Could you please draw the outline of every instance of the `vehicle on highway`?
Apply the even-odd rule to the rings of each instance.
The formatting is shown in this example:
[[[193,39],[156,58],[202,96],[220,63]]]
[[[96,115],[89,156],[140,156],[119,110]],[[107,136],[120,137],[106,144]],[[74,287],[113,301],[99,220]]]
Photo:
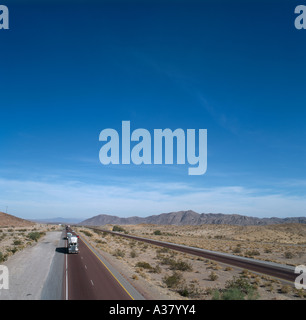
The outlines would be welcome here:
[[[76,236],[70,235],[72,236],[68,237],[68,253],[77,253],[79,252],[78,245],[78,238]]]

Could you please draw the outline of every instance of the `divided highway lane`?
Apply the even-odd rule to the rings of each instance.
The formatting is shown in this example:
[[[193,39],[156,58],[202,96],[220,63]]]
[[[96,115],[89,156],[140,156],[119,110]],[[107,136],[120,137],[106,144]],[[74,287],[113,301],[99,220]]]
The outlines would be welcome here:
[[[65,261],[65,278],[63,292],[64,290],[64,299],[69,300],[133,300],[134,298],[128,290],[119,281],[100,259],[83,240],[79,238],[79,254],[66,254]]]

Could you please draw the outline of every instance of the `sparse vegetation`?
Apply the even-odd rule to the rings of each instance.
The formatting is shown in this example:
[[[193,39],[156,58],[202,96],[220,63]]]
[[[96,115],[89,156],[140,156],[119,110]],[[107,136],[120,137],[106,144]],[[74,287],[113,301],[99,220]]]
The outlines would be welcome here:
[[[1,252],[0,253],[0,262],[4,262],[6,259],[5,255]]]
[[[182,274],[175,271],[170,275],[166,276],[163,278],[163,282],[165,283],[168,288],[176,288],[181,282],[183,278],[182,279]]]
[[[214,281],[218,279],[218,275],[214,272],[212,271],[209,275],[209,279],[212,281]]]
[[[86,236],[91,237],[93,236],[92,233],[87,230],[80,230],[80,232],[84,233]]]
[[[116,232],[120,232],[127,233],[127,232],[123,227],[116,225],[115,225],[112,230],[112,231]]]
[[[168,248],[160,247],[138,241],[127,239],[109,234],[103,234],[104,246],[97,246],[100,251],[120,259],[114,259],[123,272],[128,272],[130,279],[137,280],[138,285],[146,285],[155,287],[158,291],[163,292],[165,298],[183,299],[222,299],[226,300],[253,299],[305,299],[303,292],[282,287],[282,283],[270,277],[256,274],[248,270],[242,270],[210,260],[174,251]],[[302,264],[305,259],[304,246],[299,244],[304,241],[296,236],[286,237],[287,232],[294,230],[291,226],[286,229],[281,226],[259,226],[241,227],[216,225],[194,226],[161,226],[157,229],[155,225],[139,225],[135,226],[125,225],[123,229],[131,234],[146,237],[161,236],[162,241],[172,242],[217,251],[233,253],[254,258],[283,263],[290,259],[290,264]],[[102,239],[102,234],[95,234],[93,239],[88,239],[94,244],[102,243],[96,239]],[[298,226],[300,236],[306,235],[306,226]],[[293,253],[292,258],[286,258],[286,252]],[[292,245],[288,241],[297,241]]]
[[[137,263],[136,266],[137,267],[146,269],[150,269],[151,271],[152,267],[149,263],[142,261],[141,261]]]
[[[135,250],[131,250],[130,254],[131,258],[133,258],[137,257],[137,254]]]
[[[284,257],[287,259],[292,259],[294,256],[292,252],[288,251],[287,250],[284,254]]]
[[[161,256],[160,258],[161,260],[161,264],[169,266],[171,270],[188,271],[192,271],[192,265],[189,263],[185,261],[180,260],[176,260],[168,256],[166,257]]]
[[[283,285],[280,290],[281,293],[288,293],[292,290],[291,287],[292,286],[287,285]]]
[[[20,245],[22,245],[22,241],[20,240],[14,240],[13,243],[15,246]]]
[[[241,253],[241,249],[240,246],[237,246],[237,247],[233,249],[233,253],[237,253],[235,254]]]
[[[259,256],[260,254],[261,253],[257,250],[248,250],[250,251],[246,251],[245,254],[247,256],[251,257],[255,256]]]
[[[120,250],[121,249],[116,249],[114,253],[112,254],[116,257],[121,257],[122,259],[125,255],[124,251]]]
[[[60,227],[34,223],[0,212],[0,263],[7,261],[9,257],[13,255],[18,251],[25,249],[26,247],[34,244],[50,230],[56,230]]]
[[[242,277],[238,278],[234,277],[233,279],[226,282],[226,284],[225,289],[219,291],[215,291],[213,294],[213,299],[216,300],[246,300],[244,299],[253,300],[260,298],[256,289],[248,280]]]
[[[160,230],[156,230],[152,233],[155,235],[162,235],[161,231]]]
[[[45,232],[41,232],[33,231],[35,232],[30,232],[27,236],[30,240],[34,240],[35,242],[39,241],[37,240],[44,235],[45,235]]]

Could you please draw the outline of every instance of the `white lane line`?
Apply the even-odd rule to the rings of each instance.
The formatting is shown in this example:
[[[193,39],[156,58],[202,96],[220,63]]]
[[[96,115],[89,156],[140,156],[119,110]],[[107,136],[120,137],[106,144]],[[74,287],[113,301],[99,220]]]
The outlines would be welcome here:
[[[94,285],[94,284],[92,280],[90,280],[92,285],[93,287]]]
[[[68,263],[67,254],[65,255],[66,259],[66,294],[65,299],[68,300]]]
[[[85,269],[87,269],[87,266],[85,264]]]

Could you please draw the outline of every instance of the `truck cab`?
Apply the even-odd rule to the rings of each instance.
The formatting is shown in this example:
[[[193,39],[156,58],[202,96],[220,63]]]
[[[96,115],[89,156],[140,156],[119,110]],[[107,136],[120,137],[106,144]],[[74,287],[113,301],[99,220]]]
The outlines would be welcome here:
[[[68,237],[68,253],[77,253],[79,252],[78,245],[78,238],[75,236],[72,236]]]

